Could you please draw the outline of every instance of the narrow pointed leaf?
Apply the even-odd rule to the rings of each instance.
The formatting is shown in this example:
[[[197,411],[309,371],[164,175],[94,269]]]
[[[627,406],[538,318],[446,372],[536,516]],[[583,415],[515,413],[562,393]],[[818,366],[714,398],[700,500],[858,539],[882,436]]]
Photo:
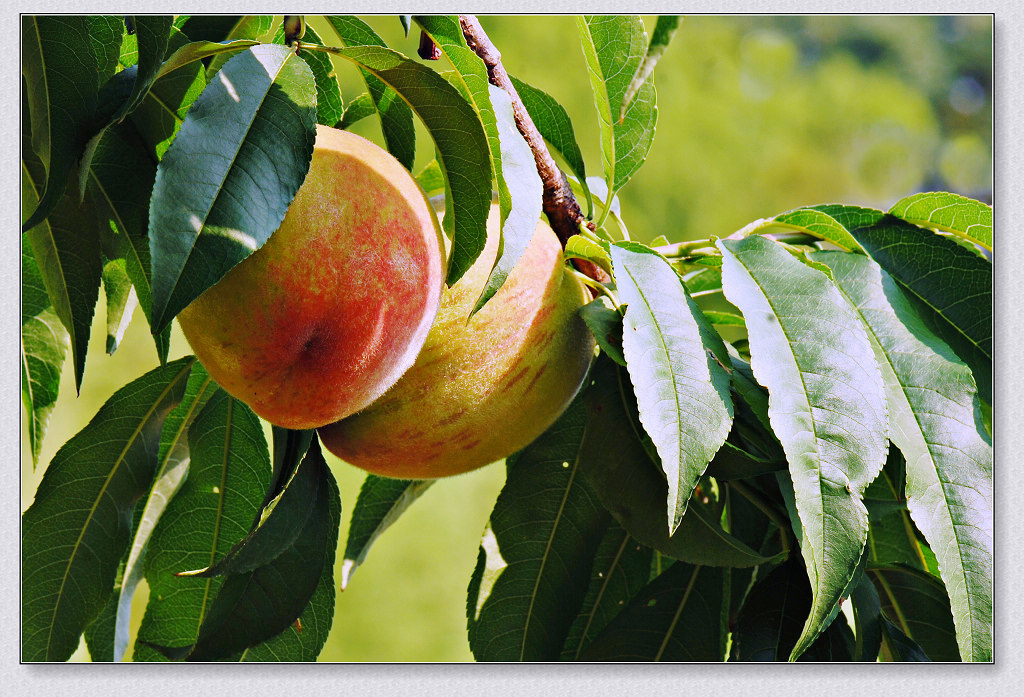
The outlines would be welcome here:
[[[67,187],[68,178],[95,129],[94,116],[97,106],[97,61],[91,44],[88,19],[83,16],[55,15],[23,15],[21,19],[21,37],[23,49],[22,74],[28,87],[27,96],[32,136],[31,147],[45,168],[45,175],[37,180],[38,202],[22,226],[22,232],[34,228],[53,212]]]
[[[931,662],[921,646],[908,637],[905,633],[883,615],[881,621],[883,636],[883,651],[881,660],[904,662]]]
[[[317,123],[333,127],[342,117],[345,110],[337,75],[329,54],[321,51],[305,49],[299,51],[299,56],[309,65],[314,77],[317,96]],[[323,42],[313,28],[307,24],[300,45],[310,44],[323,46]],[[273,43],[284,44],[285,38],[284,27],[282,23],[274,36]]]
[[[960,661],[961,658],[948,597],[941,581],[929,573],[900,565],[880,565],[868,564],[867,574],[877,589],[883,613],[904,634],[919,645],[931,661]]]
[[[855,661],[873,662],[877,661],[881,647],[883,636],[883,617],[881,613],[880,602],[877,591],[869,578],[864,574],[851,592],[855,622],[856,647],[854,657]]]
[[[106,301],[107,336],[106,343],[106,350],[108,354],[113,354],[119,345],[127,328],[135,308],[138,304],[137,295],[125,268],[125,260],[121,258],[108,261],[104,264],[102,272],[102,280]]]
[[[318,483],[313,499],[308,501],[309,515],[292,543],[269,563],[246,572],[227,575],[202,622],[196,644],[188,656],[188,661],[207,661],[225,659],[233,653],[256,645],[287,630],[303,612],[319,585],[328,554],[327,543],[331,535],[330,497],[328,479],[330,475],[318,443],[313,441],[304,461]]]
[[[833,269],[835,280],[865,320],[874,343],[886,388],[892,439],[906,459],[906,495],[910,513],[937,556],[942,576],[949,593],[963,659],[988,662],[992,654],[993,551],[993,450],[982,421],[980,404],[969,370],[943,341],[928,330],[891,276],[865,256],[822,252],[812,255]]]
[[[245,49],[256,45],[260,42],[250,39],[238,39],[224,42],[200,41],[192,41],[181,45],[173,50],[161,64],[156,77],[160,79],[180,68],[194,63],[203,59],[221,54],[225,54]],[[170,35],[174,36],[173,29]]]
[[[886,216],[871,226],[850,230],[869,254],[922,308],[925,320],[931,329],[950,346],[971,369],[982,400],[991,403],[992,317],[992,263],[943,236],[910,224],[892,216]]]
[[[22,659],[29,661],[64,661],[71,656],[86,625],[100,612],[108,600],[118,565],[129,542],[132,506],[150,484],[155,471],[160,429],[166,414],[182,396],[192,359],[182,359],[145,374],[114,393],[88,425],[61,448],[50,463],[36,493],[35,500],[22,517]]]
[[[889,213],[908,222],[921,227],[929,227],[949,232],[978,245],[991,252],[993,248],[992,215],[992,207],[979,201],[956,194],[945,192],[924,192],[907,197],[899,201],[890,208]]]
[[[227,29],[227,33],[218,40],[229,42],[240,40],[253,40],[259,42],[270,38],[274,25],[274,17],[269,15],[247,15],[236,17],[236,21]],[[231,57],[223,53],[212,56],[206,71],[206,78],[211,81],[216,73],[220,70]]]
[[[850,583],[867,540],[868,516],[862,500],[864,490],[882,468],[887,452],[887,415],[882,381],[867,334],[857,312],[824,274],[801,263],[776,243],[757,235],[740,240],[722,240],[717,243],[723,254],[723,288],[726,298],[742,311],[747,324],[753,374],[769,391],[769,419],[787,455],[802,530],[801,549],[813,591],[812,609],[790,659],[795,659],[813,642]]]
[[[838,246],[848,251],[863,251],[859,243],[841,223],[826,212],[812,208],[802,208],[780,214],[771,220],[775,223],[806,232]]]
[[[621,106],[618,113],[620,123],[624,118],[627,110],[636,94],[641,88],[652,73],[658,61],[660,60],[676,32],[681,18],[675,15],[661,15],[657,19],[655,28],[643,60],[632,79],[623,97]]]
[[[325,556],[320,580],[309,602],[296,622],[279,634],[244,651],[239,661],[265,662],[273,661],[306,662],[315,661],[326,643],[333,621],[336,595],[334,577],[334,567],[342,505],[337,485],[328,469],[327,487],[330,521],[328,527]]]
[[[53,310],[26,234],[22,234],[22,267],[21,282],[22,304],[21,345],[22,369],[21,395],[26,410],[30,449],[34,468],[37,464],[47,425],[58,396],[61,372],[69,344],[68,333]]]
[[[349,102],[344,111],[342,119],[335,127],[346,130],[356,123],[378,112],[377,111],[372,98],[368,92],[360,95]],[[440,186],[443,192],[443,179]],[[439,168],[437,173],[440,174]]]
[[[102,265],[96,221],[88,202],[80,206],[68,195],[63,195],[47,219],[28,231],[23,238],[31,247],[34,260],[54,313],[68,334],[75,374],[76,388],[80,388],[84,370],[90,330],[101,283]],[[40,198],[45,175],[42,164],[28,145],[28,133],[23,129],[22,146],[22,191],[23,211],[27,213]],[[27,118],[22,125],[27,128]]]
[[[445,199],[444,229],[452,241],[446,282],[451,286],[468,270],[483,248],[486,238],[486,221],[491,200],[491,176],[487,138],[474,109],[456,89],[431,68],[411,60],[389,49],[373,46],[358,46],[339,50],[336,54],[370,71],[398,93],[420,117],[434,141],[450,193]]]
[[[373,104],[380,116],[381,128],[387,150],[411,172],[415,159],[415,134],[413,116],[408,97],[401,98],[386,82],[365,67],[359,67]],[[343,44],[347,46],[369,46],[386,47],[385,43],[367,24],[357,17],[332,15],[328,18]]]
[[[620,113],[633,76],[637,74],[648,45],[648,38],[640,17],[635,15],[579,16],[577,23],[597,108],[601,135],[602,158],[609,195],[614,194],[622,188],[643,163],[652,145],[657,117],[656,94],[652,76],[648,76],[620,118]]]
[[[88,187],[101,224],[117,231],[117,236],[124,238],[118,252],[123,253],[124,271],[130,280],[138,302],[152,328],[152,292],[149,241],[147,236],[148,218],[148,198],[154,182],[156,170],[154,163],[146,154],[143,144],[130,126],[122,124],[108,128],[98,145],[90,164]],[[166,362],[170,339],[170,327],[153,336],[161,363]]]
[[[870,525],[866,552],[869,561],[881,563],[900,563],[927,571],[923,545],[918,540],[914,524],[907,509],[904,489],[906,476],[904,456],[896,446],[890,445],[889,457],[882,472],[865,492],[865,503],[868,509]]]
[[[124,17],[113,15],[90,15],[86,17],[89,29],[89,36],[96,60],[97,70],[97,85],[101,85],[109,79],[116,72],[123,39],[125,35],[126,27]]]
[[[591,376],[592,383],[584,393],[588,422],[586,436],[581,448],[580,463],[583,473],[603,505],[626,530],[641,543],[671,557],[702,565],[740,567],[754,566],[770,560],[723,530],[712,514],[693,504],[675,532],[670,537],[665,521],[666,480],[642,442],[643,433],[636,411],[636,402],[627,373],[604,355],[595,361]]]
[[[312,75],[307,65],[285,46],[263,45],[247,50],[228,61],[193,106],[172,145],[159,164],[150,205],[149,232],[153,274],[153,330],[161,331],[177,313],[266,241],[279,224],[307,172],[313,149],[315,112],[315,93]]]
[[[467,603],[470,648],[478,661],[518,661],[557,660],[586,594],[595,553],[610,520],[579,470],[580,444],[584,436],[585,416],[582,402],[578,398],[546,433],[525,449],[509,459],[506,483],[497,500],[483,540]]]
[[[224,578],[192,578],[175,576],[176,572],[208,566],[247,534],[263,500],[271,472],[269,451],[259,421],[249,408],[218,389],[209,399],[188,428],[189,474],[165,509],[152,533],[143,563],[144,574],[150,589],[149,601],[139,629],[133,660],[163,660],[162,656],[145,643],[191,649],[212,601]]]
[[[612,305],[611,301],[603,295],[581,307],[579,312],[604,353],[621,366],[626,367],[626,360],[623,354],[622,344],[623,338],[623,321],[622,316]]]
[[[675,272],[664,258],[639,246],[626,247],[621,243],[610,247],[620,299],[627,306],[623,321],[623,350],[630,378],[636,391],[640,420],[656,446],[668,484],[667,511],[668,528],[670,535],[678,527],[698,479],[728,436],[733,416],[728,374],[720,361],[728,360],[725,349],[687,293]]]
[[[704,268],[686,274],[683,278],[684,284],[692,297],[698,297],[721,291],[721,270],[718,268]]]
[[[842,204],[821,204],[808,207],[808,209],[823,212],[843,226],[848,232],[858,228],[872,226],[885,216],[884,212],[876,209]]]
[[[169,15],[142,15],[131,17],[136,29],[136,37],[138,44],[138,67],[130,95],[114,116],[114,120],[120,121],[137,108],[145,98],[149,90],[160,73],[168,44],[168,38],[172,27],[173,17]]]
[[[124,661],[130,639],[132,600],[139,583],[143,577],[143,562],[150,538],[161,516],[187,475],[189,466],[188,429],[192,422],[218,388],[200,363],[195,362],[192,366],[183,398],[165,418],[161,431],[157,473],[147,495],[138,506],[138,521],[125,561],[120,590],[116,593],[114,627],[113,661]]]
[[[509,74],[512,84],[523,103],[531,119],[544,139],[562,158],[584,191],[588,206],[588,218],[593,216],[593,198],[587,182],[584,160],[576,139],[571,119],[563,106],[545,92],[526,83]]]
[[[571,627],[561,654],[561,660],[579,660],[582,652],[591,642],[642,588],[648,582],[653,551],[649,548],[641,545],[618,524],[611,523],[596,553],[589,586],[579,613]]]
[[[722,607],[725,600],[723,569],[719,568],[696,566],[677,561],[663,573],[642,589],[632,601],[612,620],[581,656],[584,661],[637,661],[650,662],[669,661],[706,662],[723,661],[727,627],[722,623]]]
[[[371,547],[383,532],[395,522],[433,484],[435,480],[400,480],[368,475],[362,485],[352,513],[341,572],[340,589],[344,590],[348,585],[356,568],[364,562]]]

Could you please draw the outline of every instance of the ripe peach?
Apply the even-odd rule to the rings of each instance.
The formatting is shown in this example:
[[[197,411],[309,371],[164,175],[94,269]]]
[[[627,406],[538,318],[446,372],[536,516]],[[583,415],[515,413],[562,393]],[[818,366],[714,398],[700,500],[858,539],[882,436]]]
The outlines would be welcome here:
[[[437,219],[421,188],[396,159],[373,143],[347,132],[318,125],[310,170],[279,227],[263,245],[180,313],[179,322],[190,345],[211,376],[229,393],[250,405],[258,415],[277,425],[298,429],[317,427],[341,419],[367,406],[385,392],[414,363],[435,318],[444,284],[444,249]]]
[[[431,479],[465,472],[499,460],[531,443],[558,418],[580,387],[594,354],[594,339],[577,311],[590,298],[584,285],[564,266],[560,243],[545,222],[538,224],[530,245],[502,288],[477,314],[467,320],[493,265],[498,247],[498,211],[493,206],[488,221],[488,241],[483,253],[459,283],[445,291],[437,318],[413,367],[381,398],[357,414],[318,430],[323,445],[346,462],[378,475],[400,478]]]

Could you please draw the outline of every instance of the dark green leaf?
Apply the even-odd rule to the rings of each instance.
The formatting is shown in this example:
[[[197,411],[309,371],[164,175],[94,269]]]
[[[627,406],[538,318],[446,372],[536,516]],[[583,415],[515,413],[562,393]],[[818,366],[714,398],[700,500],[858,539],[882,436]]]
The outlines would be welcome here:
[[[235,22],[228,28],[226,34],[217,40],[228,42],[242,40],[262,41],[270,38],[274,25],[274,17],[267,15],[257,15],[253,16],[239,16],[235,18]],[[206,72],[207,81],[212,81],[215,74],[222,69],[226,62],[230,57],[225,54],[217,54],[212,57]]]
[[[310,662],[315,661],[326,642],[334,618],[335,592],[333,571],[341,516],[341,499],[333,475],[328,471],[327,481],[330,521],[322,574],[314,594],[298,619],[283,632],[270,639],[248,649],[240,657],[240,661],[273,661]]]
[[[284,46],[264,45],[247,50],[228,61],[193,106],[158,168],[150,206],[149,233],[153,275],[153,329],[160,332],[178,312],[266,241],[279,224],[310,166],[315,130],[315,93],[312,75],[307,65]]]
[[[381,128],[387,150],[411,172],[415,159],[415,134],[411,106],[418,111],[417,106],[405,94],[401,97],[382,79],[365,66],[360,66],[360,71],[366,84],[373,103],[380,116]],[[367,24],[357,17],[332,15],[328,18],[343,44],[350,47],[361,46],[371,46],[386,47],[385,43]]]
[[[716,519],[700,505],[691,504],[675,533],[670,538],[665,521],[667,482],[641,441],[643,433],[637,415],[635,398],[626,372],[605,356],[599,356],[592,369],[590,385],[583,394],[587,408],[588,424],[580,455],[581,469],[603,505],[637,541],[669,556],[702,565],[743,567],[757,565],[769,560],[723,530]]]
[[[130,126],[122,124],[107,129],[99,143],[90,164],[88,184],[92,201],[100,218],[100,224],[116,230],[116,236],[124,241],[119,247],[125,270],[148,322],[152,317],[152,298],[150,254],[147,232],[149,194],[154,182],[156,170],[154,163],[146,154],[144,146]],[[166,363],[170,337],[170,327],[154,336],[159,360]]]
[[[233,653],[256,645],[287,630],[306,608],[320,582],[328,552],[327,543],[332,533],[332,517],[330,511],[329,472],[318,443],[313,441],[304,461],[314,473],[317,483],[315,497],[306,503],[310,511],[305,523],[291,544],[267,564],[246,572],[226,576],[201,625],[197,642],[188,656],[188,661],[207,661],[225,659]]]
[[[882,615],[881,620],[881,625],[884,638],[882,660],[905,662],[931,662],[920,645],[913,641],[894,624]]]
[[[120,590],[113,601],[116,605],[113,656],[114,662],[123,660],[129,644],[132,603],[135,591],[143,577],[143,562],[150,538],[165,509],[187,475],[189,466],[188,429],[195,417],[218,388],[200,363],[194,362],[182,400],[167,416],[162,425],[157,473],[147,495],[136,509],[137,520],[131,545],[126,556]]]
[[[34,502],[22,516],[22,659],[28,661],[66,661],[76,649],[82,632],[107,603],[118,567],[129,541],[132,506],[149,485],[155,472],[160,429],[167,412],[180,400],[193,359],[184,358],[152,371],[115,392],[86,427],[61,447],[50,463],[37,490]]]
[[[406,100],[421,119],[434,140],[450,192],[445,199],[444,229],[452,240],[446,283],[452,286],[467,271],[484,247],[486,236],[486,224],[491,198],[491,177],[487,138],[472,106],[442,77],[432,69],[388,49],[372,46],[361,46],[342,49],[337,54],[371,71]]]
[[[746,320],[754,375],[770,392],[769,419],[787,455],[802,529],[801,550],[810,576],[814,600],[802,634],[792,653],[795,660],[826,626],[826,619],[846,592],[864,548],[868,526],[867,512],[862,502],[863,491],[881,469],[886,456],[888,423],[881,376],[864,325],[853,307],[825,275],[801,263],[779,244],[758,235],[739,240],[720,240],[717,245],[723,252],[723,289],[727,299],[741,310]]]
[[[584,161],[576,139],[571,119],[565,109],[553,98],[543,91],[509,75],[514,88],[521,99],[531,119],[546,142],[561,156],[584,191],[588,205],[588,217],[593,217],[593,198],[587,183]]]
[[[865,574],[851,591],[851,598],[855,621],[856,648],[854,656],[855,661],[875,662],[879,655],[883,634],[882,624],[884,619],[881,613],[879,597],[873,583]]]
[[[623,114],[620,116],[627,91],[642,62],[649,41],[640,17],[635,15],[579,16],[577,23],[598,111],[601,135],[602,157],[609,195],[618,192],[642,165],[652,145],[657,117],[656,94],[652,76],[648,76]]]
[[[835,280],[867,324],[885,382],[892,441],[901,449],[907,463],[906,494],[909,512],[937,555],[943,579],[949,592],[962,656],[969,661],[989,661],[992,655],[993,547],[993,451],[982,421],[980,403],[969,371],[948,346],[928,330],[891,276],[865,256],[821,251],[812,256],[833,269]]]
[[[581,653],[589,644],[642,588],[648,581],[653,553],[650,548],[642,546],[614,521],[609,527],[596,553],[589,586],[579,613],[570,628],[567,640],[561,654],[561,660],[579,660]]]
[[[22,250],[21,285],[22,307],[21,342],[22,370],[21,392],[28,419],[29,444],[33,460],[33,468],[37,465],[43,439],[50,416],[58,396],[61,371],[69,345],[69,335],[54,312],[48,296],[28,239],[28,233],[22,233]]]
[[[681,17],[674,15],[663,15],[658,17],[657,22],[645,55],[641,64],[634,75],[623,97],[621,106],[617,115],[620,122],[624,119],[627,110],[637,92],[641,89],[651,74],[667,48],[677,30]]]
[[[871,226],[850,231],[875,261],[921,306],[925,320],[933,331],[950,346],[971,369],[982,400],[991,402],[992,320],[992,263],[947,238],[888,215]]]
[[[939,579],[926,572],[901,565],[879,565],[869,564],[867,570],[868,575],[878,591],[883,612],[899,629],[922,648],[931,661],[961,661],[953,619],[946,591]]]
[[[137,108],[146,96],[153,83],[158,77],[168,45],[169,34],[172,28],[173,16],[142,15],[130,17],[136,27],[136,37],[138,44],[138,60],[134,83],[130,95],[114,116],[114,120],[121,120]]]
[[[896,446],[890,445],[888,460],[882,472],[865,492],[865,503],[868,508],[870,524],[867,545],[868,559],[873,562],[906,564],[923,570],[927,568],[922,550],[922,546],[918,541],[906,507],[905,493],[901,493],[906,478],[904,457]]]
[[[979,201],[955,194],[944,192],[925,192],[913,195],[900,200],[890,208],[889,213],[917,226],[933,228],[949,232],[978,245],[991,252],[993,248],[992,217],[992,207]]]
[[[470,647],[477,661],[518,661],[557,660],[587,592],[594,555],[608,525],[609,518],[580,472],[580,445],[585,431],[585,410],[579,397],[550,429],[532,444],[507,460],[507,481],[497,500],[482,541],[467,604]]]
[[[691,297],[697,297],[721,291],[721,272],[720,268],[703,268],[688,273],[683,277],[683,281]]]
[[[36,176],[39,203],[22,226],[22,232],[34,228],[53,212],[67,187],[68,178],[74,168],[95,128],[94,117],[97,107],[97,79],[98,67],[91,43],[88,19],[83,16],[55,15],[23,15],[21,20],[23,56],[22,74],[27,85],[27,103],[30,111],[31,147],[45,168],[45,177]]]
[[[116,73],[126,27],[123,16],[107,15],[90,15],[86,17],[89,29],[89,36],[96,59],[97,69],[97,85],[100,86]]]
[[[584,661],[698,661],[703,662],[724,661],[726,629],[722,621],[722,606],[725,599],[723,569],[719,568],[696,566],[677,561],[639,592],[633,600],[612,620],[581,656]]]
[[[378,112],[369,93],[363,93],[348,103],[344,111],[343,117],[336,127],[342,129],[348,129],[354,124]],[[443,193],[443,177],[441,183],[441,190]],[[436,159],[431,162],[436,166]],[[439,167],[436,171],[440,174]]]
[[[175,572],[207,566],[228,552],[232,545],[247,534],[262,502],[271,475],[270,458],[260,422],[248,407],[218,389],[209,399],[188,428],[188,476],[165,509],[150,538],[143,566],[150,592],[149,601],[138,634],[134,660],[162,660],[161,655],[143,642],[164,646],[191,648],[197,638],[200,626],[224,578],[179,578]]]
[[[102,280],[106,301],[106,311],[107,329],[106,350],[109,355],[115,352],[127,328],[135,308],[138,304],[137,295],[127,273],[125,259],[122,257],[105,262],[102,271]]]
[[[124,568],[122,559],[115,576],[113,589],[99,614],[84,630],[83,635],[92,662],[112,662],[114,658],[114,643],[115,633],[114,629],[116,617],[117,601],[122,581]]]
[[[709,326],[673,269],[663,257],[638,245],[619,243],[610,248],[620,300],[627,306],[623,321],[623,351],[637,398],[640,421],[655,443],[668,484],[667,517],[669,535],[677,529],[698,479],[728,436],[733,416],[728,374],[723,364],[729,359],[720,338]]]
[[[389,527],[433,484],[434,480],[400,480],[368,475],[362,485],[352,514],[341,572],[340,589],[346,588],[356,568],[364,562],[371,547],[383,532]]]
[[[626,367],[626,360],[622,352],[623,329],[622,315],[613,307],[611,301],[603,295],[581,307],[579,312],[604,353],[621,366]]]
[[[259,44],[259,42],[251,39],[240,39],[226,42],[194,41],[178,44],[162,63],[156,78],[161,79],[180,68],[191,65],[198,68],[194,63],[203,59],[248,48]],[[180,31],[176,33],[172,28],[170,37],[185,36]],[[205,85],[205,70],[202,81]]]
[[[333,127],[341,119],[345,109],[342,98],[340,85],[332,62],[328,53],[308,49],[299,51],[300,57],[308,64],[314,76],[317,95],[317,123]],[[323,46],[323,41],[308,23],[301,41],[303,47],[310,44]],[[273,43],[283,44],[285,40],[285,31],[282,23],[274,36]]]

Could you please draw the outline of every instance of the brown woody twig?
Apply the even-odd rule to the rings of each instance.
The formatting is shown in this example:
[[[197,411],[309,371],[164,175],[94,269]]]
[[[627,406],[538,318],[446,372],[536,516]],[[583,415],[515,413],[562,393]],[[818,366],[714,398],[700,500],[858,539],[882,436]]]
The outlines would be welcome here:
[[[459,21],[468,46],[481,58],[487,69],[490,82],[505,91],[510,96],[517,128],[531,148],[543,186],[543,209],[550,224],[563,246],[571,236],[578,233],[581,225],[594,229],[593,223],[587,221],[563,173],[558,167],[547,148],[543,138],[535,126],[501,62],[501,55],[487,36],[476,17],[472,15],[459,15]],[[589,261],[577,259],[573,261],[581,272],[603,283],[611,280],[604,270]]]

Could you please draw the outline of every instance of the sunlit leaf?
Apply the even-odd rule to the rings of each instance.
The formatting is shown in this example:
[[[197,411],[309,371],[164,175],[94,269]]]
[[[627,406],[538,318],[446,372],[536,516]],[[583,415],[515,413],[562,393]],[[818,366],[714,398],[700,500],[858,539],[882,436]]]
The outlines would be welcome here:
[[[662,15],[657,18],[656,24],[646,54],[631,81],[625,93],[618,114],[619,121],[623,120],[627,110],[636,94],[642,87],[652,73],[658,61],[660,60],[676,32],[681,18],[675,15]]]
[[[102,280],[106,302],[107,337],[106,344],[106,350],[108,354],[113,354],[119,345],[127,328],[135,308],[138,304],[137,295],[125,268],[125,260],[121,258],[108,261],[104,264],[102,271]]]
[[[345,110],[342,98],[340,84],[333,64],[328,53],[307,49],[299,51],[299,55],[309,66],[314,76],[317,95],[317,123],[333,127],[342,117]],[[308,44],[323,45],[323,41],[311,26],[307,24],[300,44],[304,47]],[[284,44],[285,33],[283,23],[274,35],[273,43]]]
[[[991,252],[993,248],[992,215],[992,207],[979,201],[956,194],[945,192],[926,192],[913,195],[900,200],[890,208],[889,213],[915,225],[923,227],[929,227],[949,232],[978,245]]]

